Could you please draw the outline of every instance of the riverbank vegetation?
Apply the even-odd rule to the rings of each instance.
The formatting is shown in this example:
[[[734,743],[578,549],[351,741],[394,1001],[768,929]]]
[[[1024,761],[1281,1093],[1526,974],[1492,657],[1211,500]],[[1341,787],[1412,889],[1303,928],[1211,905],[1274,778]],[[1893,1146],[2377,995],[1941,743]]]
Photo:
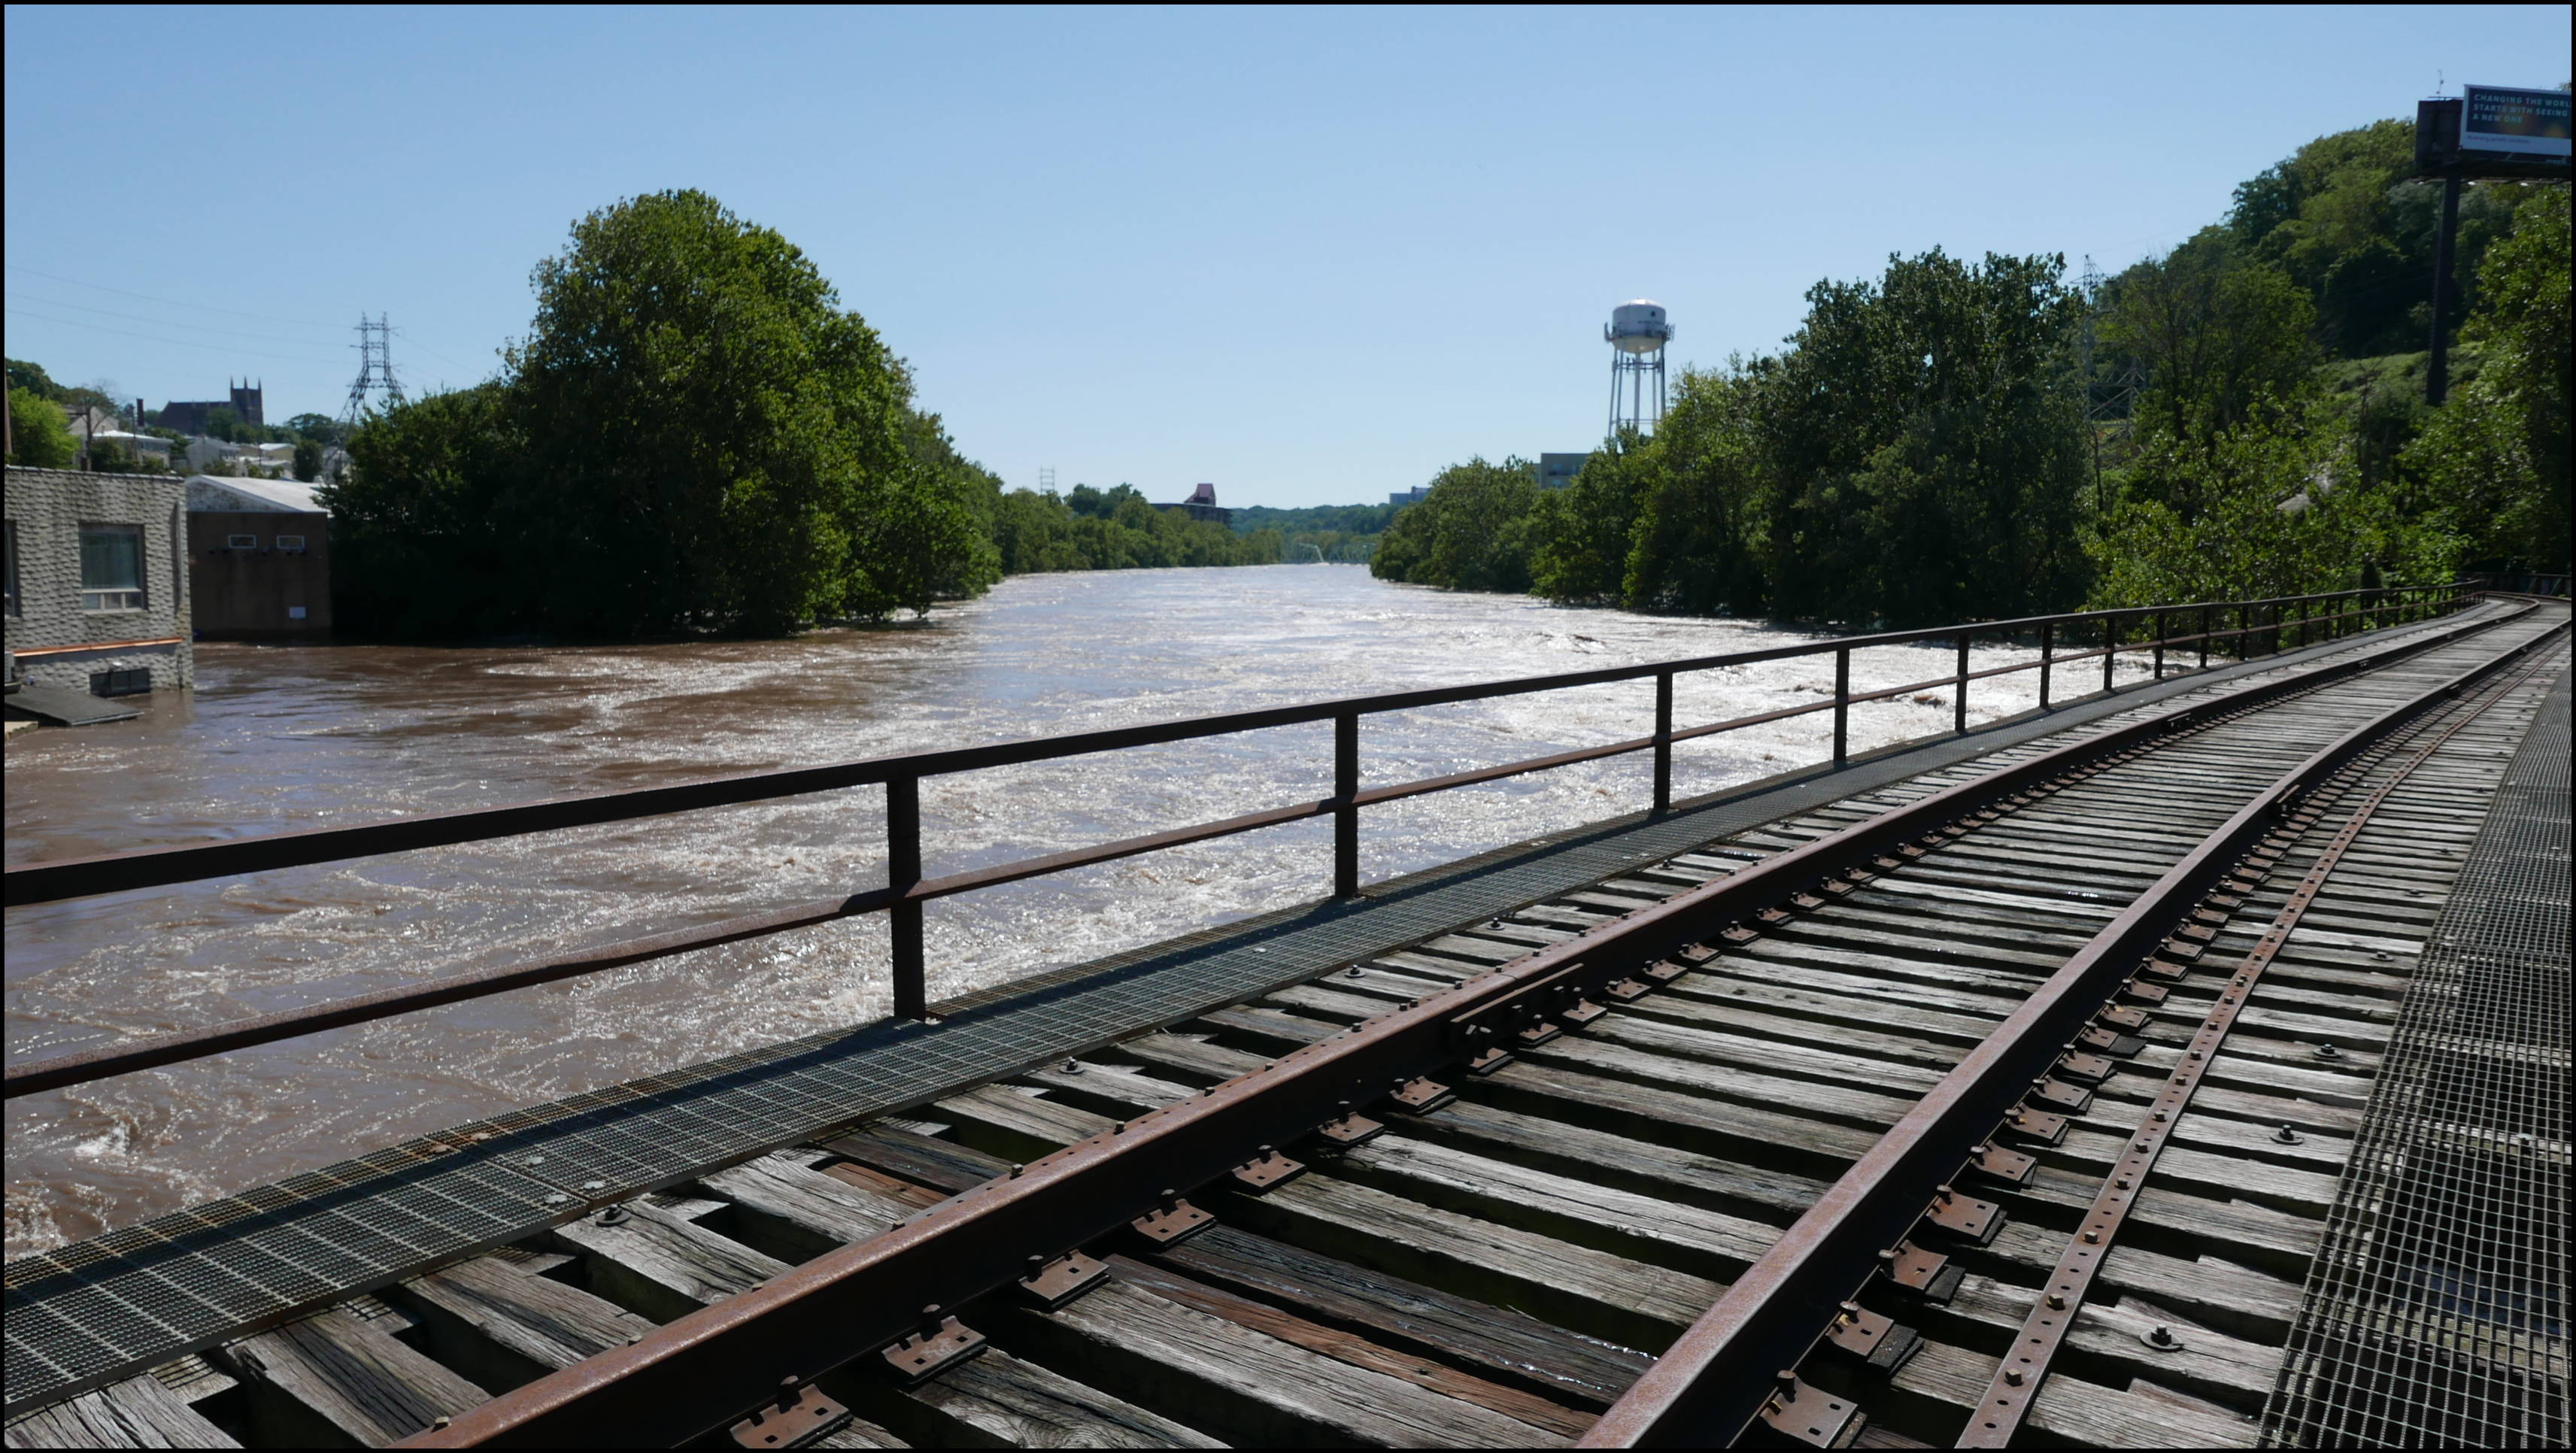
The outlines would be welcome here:
[[[2569,211],[2564,184],[2480,183],[2469,188],[2460,231],[2461,327],[2447,405],[2425,405],[2422,351],[2438,186],[2410,180],[2411,126],[2387,122],[2319,140],[2240,188],[2225,220],[2088,291],[2071,283],[2062,257],[1895,257],[1877,280],[1818,283],[1804,324],[1779,353],[1684,374],[1658,433],[1611,441],[1565,490],[1542,493],[1526,460],[1454,465],[1385,531],[1373,567],[1384,578],[1655,611],[1779,615],[1894,626],[2075,608],[2444,581],[2462,569],[2568,569]]]
[[[1240,505],[1231,509],[1231,526],[1239,534],[1254,535],[1266,530],[1276,532],[1281,544],[1280,559],[1289,563],[1369,563],[1382,536],[1401,506],[1390,504],[1282,508]]]
[[[344,631],[412,638],[542,632],[611,637],[705,633],[780,634],[823,621],[880,619],[981,592],[1006,572],[1277,562],[1277,534],[1244,534],[1147,505],[1133,488],[1076,488],[1070,497],[1013,490],[958,450],[938,417],[918,409],[908,368],[792,244],[693,190],[631,198],[581,219],[564,251],[535,268],[536,316],[493,380],[372,415],[349,439],[350,470],[325,496],[334,514],[335,606]]]

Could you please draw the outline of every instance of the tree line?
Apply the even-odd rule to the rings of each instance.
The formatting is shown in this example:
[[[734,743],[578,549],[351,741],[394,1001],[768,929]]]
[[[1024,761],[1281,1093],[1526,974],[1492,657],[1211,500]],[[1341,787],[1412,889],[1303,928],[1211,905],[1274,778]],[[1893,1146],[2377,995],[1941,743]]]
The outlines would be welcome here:
[[[2088,292],[2069,280],[2062,256],[1893,257],[1879,279],[1816,284],[1802,325],[1778,353],[1684,373],[1658,432],[1609,440],[1564,491],[1540,492],[1529,461],[1472,459],[1437,474],[1428,498],[1395,516],[1372,566],[1382,578],[1666,612],[1780,615],[1892,626],[2108,606],[2446,581],[2463,568],[2564,570],[2568,567],[2569,217],[2565,184],[2476,183],[2462,208],[2457,388],[2442,409],[2422,403],[2435,184],[2411,181],[2411,127],[2388,122],[2320,139],[2240,188],[2225,220]]]
[[[533,631],[601,636],[786,633],[821,622],[878,620],[981,592],[1007,572],[1276,562],[1277,535],[1247,537],[1146,504],[1131,486],[1058,495],[1011,489],[959,451],[938,417],[916,407],[910,371],[794,245],[693,190],[631,197],[580,219],[565,249],[533,270],[537,308],[527,336],[506,349],[497,378],[374,414],[348,438],[349,475],[326,491],[338,557],[335,607],[346,630],[411,638]]]

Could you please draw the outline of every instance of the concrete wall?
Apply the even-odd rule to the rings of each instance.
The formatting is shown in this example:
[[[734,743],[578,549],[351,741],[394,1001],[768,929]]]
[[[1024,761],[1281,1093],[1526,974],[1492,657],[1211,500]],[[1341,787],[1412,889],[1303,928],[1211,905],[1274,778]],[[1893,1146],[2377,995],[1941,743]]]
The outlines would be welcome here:
[[[39,684],[86,691],[92,674],[113,669],[149,669],[155,690],[193,686],[192,616],[189,596],[182,481],[172,476],[101,474],[13,467],[6,469],[5,513],[14,539],[19,596],[6,618],[6,646],[17,655],[23,676]],[[85,612],[81,604],[79,526],[84,523],[134,524],[143,530],[143,609]]]
[[[201,638],[270,639],[328,635],[331,624],[329,517],[323,513],[195,511],[186,516],[195,626]],[[279,545],[280,537],[301,537],[301,548]],[[236,537],[248,537],[249,545],[232,544]]]

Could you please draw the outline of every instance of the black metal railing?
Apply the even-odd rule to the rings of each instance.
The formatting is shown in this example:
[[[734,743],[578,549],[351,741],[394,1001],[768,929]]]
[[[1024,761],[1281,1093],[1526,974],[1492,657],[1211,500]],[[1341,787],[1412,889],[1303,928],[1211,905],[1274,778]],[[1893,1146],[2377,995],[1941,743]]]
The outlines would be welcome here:
[[[901,1019],[927,1017],[923,906],[934,899],[1317,817],[1333,818],[1335,896],[1358,895],[1361,808],[1625,754],[1652,753],[1652,811],[1669,811],[1675,745],[1795,717],[1831,712],[1831,762],[1848,762],[1850,709],[1947,686],[1954,694],[1953,730],[1966,733],[1972,682],[2035,670],[2038,702],[2046,710],[2063,673],[2098,658],[2102,691],[2113,690],[2120,657],[2147,654],[2153,680],[2167,675],[2169,652],[2246,659],[2456,610],[2469,594],[2460,584],[2092,611],[1880,633],[1656,663],[1369,696],[497,807],[12,867],[5,872],[7,906],[19,906],[882,784],[888,857],[885,887],[559,956],[7,1068],[8,1098],[882,910],[890,914],[892,1010]],[[919,786],[924,778],[1326,721],[1334,725],[1332,796],[945,876],[924,875]],[[1359,727],[1363,716],[1650,678],[1655,686],[1652,735],[1363,790]],[[1678,729],[1672,723],[1675,678],[1714,669],[1828,654],[1835,659],[1831,698]],[[1955,639],[1956,668],[1944,676],[1855,694],[1849,680],[1854,651]],[[2037,659],[1976,670],[1969,665],[1974,641],[2022,641],[2037,636]]]

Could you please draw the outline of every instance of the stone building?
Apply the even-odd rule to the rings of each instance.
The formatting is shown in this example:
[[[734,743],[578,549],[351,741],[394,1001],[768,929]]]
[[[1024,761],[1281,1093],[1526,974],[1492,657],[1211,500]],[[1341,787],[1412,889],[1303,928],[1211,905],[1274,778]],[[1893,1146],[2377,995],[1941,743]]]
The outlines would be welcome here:
[[[205,433],[210,412],[219,408],[229,408],[247,425],[264,425],[263,384],[233,385],[228,383],[229,401],[172,401],[166,405],[152,422],[184,434],[197,435]]]
[[[176,477],[11,467],[6,468],[6,644],[15,673],[36,686],[107,696],[193,686],[193,655],[184,487]]]

